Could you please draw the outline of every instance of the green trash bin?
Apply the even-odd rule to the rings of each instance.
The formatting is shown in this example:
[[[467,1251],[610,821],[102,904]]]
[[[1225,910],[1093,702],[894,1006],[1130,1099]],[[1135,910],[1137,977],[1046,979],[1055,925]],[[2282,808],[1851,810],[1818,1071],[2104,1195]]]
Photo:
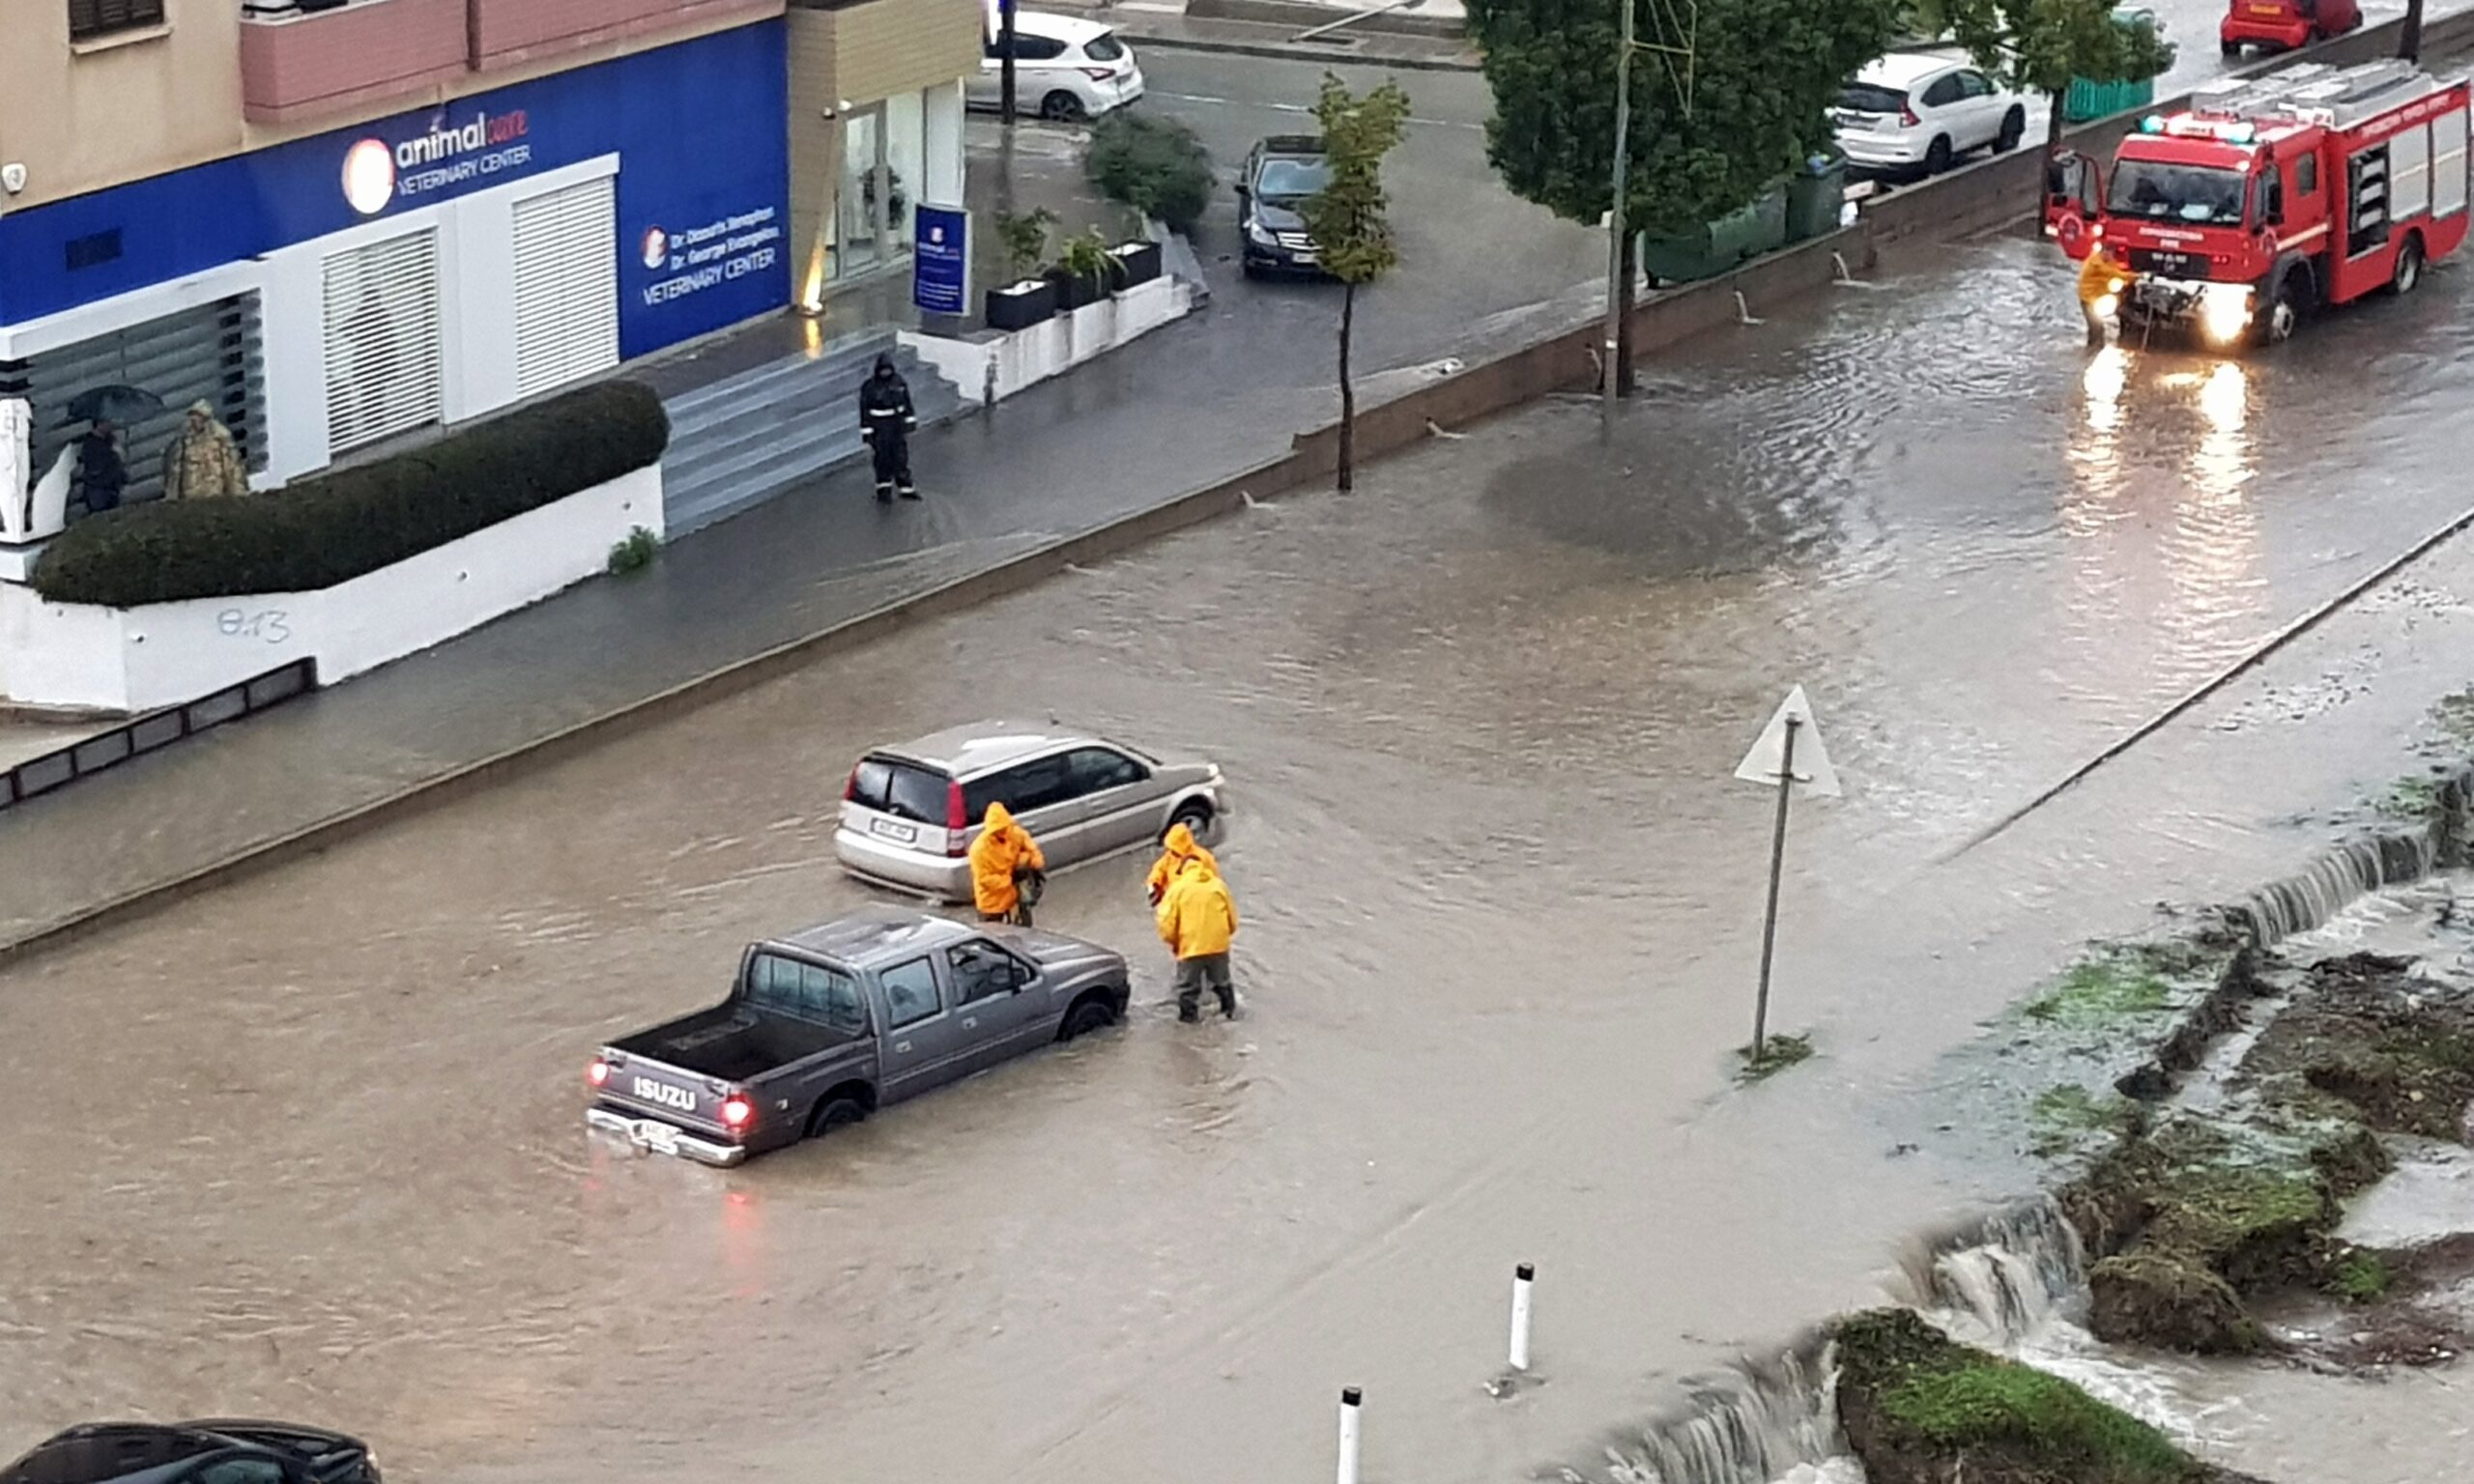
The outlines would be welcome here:
[[[1841,227],[1848,167],[1844,156],[1834,151],[1810,157],[1788,183],[1785,206],[1787,242],[1801,242],[1827,235]]]
[[[1641,267],[1658,283],[1682,283],[1712,277],[1729,271],[1744,261],[1782,246],[1786,243],[1787,188],[1782,183],[1741,210],[1688,234],[1672,237],[1643,236],[1640,248]]]

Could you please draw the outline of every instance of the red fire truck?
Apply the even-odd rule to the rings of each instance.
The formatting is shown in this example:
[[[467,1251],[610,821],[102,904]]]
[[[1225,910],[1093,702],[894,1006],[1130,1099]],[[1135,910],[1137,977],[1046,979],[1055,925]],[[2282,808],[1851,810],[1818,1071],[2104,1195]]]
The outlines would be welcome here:
[[[2102,243],[2130,270],[2120,290],[2096,306],[2127,330],[2194,329],[2212,345],[2282,341],[2310,311],[2379,291],[2411,292],[2429,263],[2456,251],[2468,230],[2468,84],[2436,80],[2408,63],[2391,60],[2343,69],[2309,63],[2262,78],[2229,81],[2196,95],[2185,112],[2149,116],[2122,141],[2109,174],[2091,157],[2064,153],[2049,178],[2046,230],[2075,261]]]

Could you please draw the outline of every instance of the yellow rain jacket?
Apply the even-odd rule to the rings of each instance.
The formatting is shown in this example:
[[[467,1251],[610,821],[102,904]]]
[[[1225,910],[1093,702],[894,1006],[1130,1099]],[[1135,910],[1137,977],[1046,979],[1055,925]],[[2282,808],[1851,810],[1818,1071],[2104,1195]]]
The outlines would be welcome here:
[[[1197,861],[1217,874],[1217,860],[1211,851],[1199,844],[1187,825],[1179,823],[1171,825],[1164,840],[1164,852],[1151,868],[1147,880],[1148,898],[1155,907],[1162,901],[1169,883],[1189,865]]]
[[[1159,933],[1179,960],[1227,953],[1239,924],[1232,899],[1216,870],[1196,861],[1174,876],[1157,911]]]
[[[2107,247],[2101,244],[2089,252],[2084,262],[2078,279],[2078,292],[2084,309],[2091,309],[2097,300],[2109,295],[2124,292],[2131,277],[2128,268]],[[2124,286],[2117,290],[2116,282]]]
[[[1028,832],[1019,825],[1001,801],[989,804],[982,832],[969,849],[975,904],[982,915],[1001,917],[1014,911],[1020,899],[1014,876],[1019,870],[1046,870],[1044,855]]]

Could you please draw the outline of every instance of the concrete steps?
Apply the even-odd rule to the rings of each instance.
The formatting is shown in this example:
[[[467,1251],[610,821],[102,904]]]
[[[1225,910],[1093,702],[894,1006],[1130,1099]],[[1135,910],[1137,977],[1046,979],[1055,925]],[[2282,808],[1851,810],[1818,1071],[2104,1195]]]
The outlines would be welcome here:
[[[958,389],[899,344],[892,328],[844,338],[817,357],[791,356],[666,400],[674,433],[663,462],[665,516],[670,535],[684,534],[774,497],[791,486],[866,456],[857,412],[857,393],[878,355],[891,353],[908,383],[921,430],[952,418],[964,405]]]

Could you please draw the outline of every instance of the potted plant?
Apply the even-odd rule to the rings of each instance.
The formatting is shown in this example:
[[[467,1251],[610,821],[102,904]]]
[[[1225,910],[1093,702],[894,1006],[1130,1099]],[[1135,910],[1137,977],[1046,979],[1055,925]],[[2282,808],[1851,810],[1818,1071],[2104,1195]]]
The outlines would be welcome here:
[[[1160,276],[1163,269],[1163,257],[1161,245],[1144,238],[1124,243],[1110,249],[1118,264],[1118,285],[1120,290],[1156,279]]]
[[[1064,240],[1060,244],[1057,263],[1048,276],[1056,287],[1058,307],[1062,310],[1078,309],[1106,298],[1116,286],[1121,264],[1105,237],[1095,229]]]
[[[1055,315],[1059,306],[1056,285],[1038,272],[1054,214],[1043,207],[1024,214],[999,213],[995,219],[996,233],[1013,281],[1002,287],[990,289],[985,296],[984,318],[989,328],[1007,331],[1028,328]]]

